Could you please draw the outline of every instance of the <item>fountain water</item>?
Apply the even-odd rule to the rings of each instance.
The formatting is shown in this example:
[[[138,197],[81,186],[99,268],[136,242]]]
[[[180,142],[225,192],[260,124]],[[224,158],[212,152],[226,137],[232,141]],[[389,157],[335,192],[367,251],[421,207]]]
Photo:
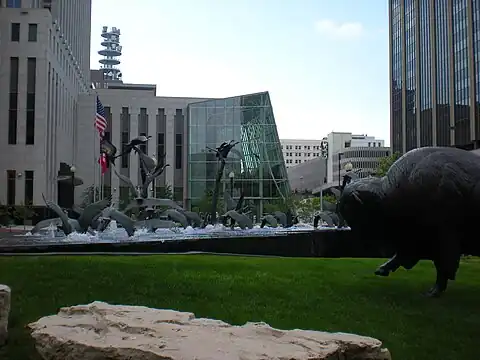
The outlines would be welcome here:
[[[56,212],[62,223],[62,230],[71,229],[63,234],[57,230],[58,220],[51,223],[37,234],[28,233],[22,236],[16,236],[17,243],[28,241],[36,243],[98,243],[168,241],[173,241],[212,238],[267,237],[326,230],[331,231],[333,226],[339,230],[349,230],[348,226],[341,229],[336,222],[332,225],[324,215],[311,225],[298,223],[293,213],[289,209],[286,213],[276,212],[261,219],[262,225],[257,225],[248,219],[243,206],[243,196],[235,203],[229,194],[225,194],[226,213],[220,216],[221,223],[217,223],[217,198],[226,158],[237,142],[224,143],[216,149],[209,149],[217,154],[219,167],[212,202],[212,210],[202,227],[191,227],[198,226],[200,218],[198,214],[185,210],[172,200],[166,199],[147,198],[148,188],[154,179],[160,175],[168,164],[162,164],[144,153],[139,145],[146,143],[150,137],[140,136],[129,143],[120,155],[116,155],[118,149],[109,141],[103,138],[101,149],[106,158],[112,165],[114,172],[122,182],[128,185],[135,198],[126,208],[139,208],[139,221],[135,221],[103,200],[89,205],[83,209],[74,209],[80,216],[78,220],[69,219],[53,202],[46,201],[47,205]],[[134,185],[131,180],[115,171],[115,159],[133,150],[138,154],[142,180],[140,188]],[[226,226],[228,222],[226,218],[230,219],[230,226]],[[179,228],[178,223],[184,225]],[[323,221],[328,226],[323,226]]]

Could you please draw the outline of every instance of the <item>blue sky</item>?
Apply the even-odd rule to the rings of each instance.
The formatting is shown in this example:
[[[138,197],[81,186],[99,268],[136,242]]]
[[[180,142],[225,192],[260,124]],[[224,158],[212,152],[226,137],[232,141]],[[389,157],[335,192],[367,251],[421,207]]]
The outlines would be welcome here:
[[[224,97],[269,90],[271,96],[280,138],[320,139],[331,131],[347,131],[372,135],[389,141],[388,46],[388,14],[386,1],[336,0],[141,0],[132,1],[93,0],[91,68],[98,68],[101,26],[120,27],[123,50],[121,67],[125,82],[152,83],[157,84],[157,95],[169,96]]]

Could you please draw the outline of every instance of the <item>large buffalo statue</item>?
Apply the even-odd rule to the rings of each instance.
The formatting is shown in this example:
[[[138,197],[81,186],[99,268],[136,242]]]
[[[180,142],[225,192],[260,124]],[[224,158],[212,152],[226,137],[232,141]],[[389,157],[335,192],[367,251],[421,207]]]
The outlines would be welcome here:
[[[346,185],[338,203],[338,211],[363,242],[375,240],[394,249],[395,255],[375,271],[376,275],[387,276],[401,266],[410,270],[422,259],[429,259],[433,261],[437,275],[435,284],[428,292],[428,296],[439,296],[446,290],[448,280],[454,280],[462,254],[480,255],[480,241],[472,227],[477,225],[480,218],[480,156],[464,150],[442,147],[424,147],[407,152],[394,163],[384,177],[359,179]]]

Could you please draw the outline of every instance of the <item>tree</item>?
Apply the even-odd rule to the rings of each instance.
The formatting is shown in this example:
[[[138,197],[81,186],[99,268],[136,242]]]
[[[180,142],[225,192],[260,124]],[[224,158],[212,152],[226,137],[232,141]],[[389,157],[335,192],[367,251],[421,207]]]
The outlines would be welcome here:
[[[126,188],[126,190],[121,193],[120,192],[119,203],[119,209],[123,210],[124,209],[136,198],[135,194],[128,188]]]
[[[212,209],[213,190],[206,189],[204,196],[197,202],[192,207],[192,211],[194,211],[200,213],[210,213]],[[221,197],[220,195],[217,201],[217,212],[219,213],[223,213],[224,209],[224,204],[222,195]]]
[[[11,222],[11,216],[8,207],[0,203],[0,226],[2,226],[9,225]]]
[[[271,214],[275,212],[276,211],[285,212],[289,210],[295,210],[295,202],[292,197],[289,197],[285,199],[286,200],[281,199],[270,201],[266,203],[264,203],[263,208],[264,215],[265,214]]]
[[[378,167],[377,167],[375,175],[379,177],[381,177],[385,175],[391,166],[401,155],[399,152],[396,152],[392,154],[391,155],[380,158]]]
[[[315,215],[321,209],[320,202],[321,198],[317,197],[310,197],[306,198],[300,199],[294,201],[295,209],[296,207],[298,217],[301,222],[308,223],[312,222]]]
[[[328,195],[323,195],[323,200],[332,204],[336,204],[336,200],[337,201],[334,195],[332,195],[326,194]]]
[[[34,210],[32,201],[26,204],[20,204],[19,206],[15,206],[14,216],[16,220],[21,222],[24,225],[26,225],[26,222],[30,220],[35,216],[38,214],[34,211]]]
[[[80,201],[81,201],[79,205],[81,208],[85,208],[96,201],[100,198],[100,189],[93,185],[89,186],[83,190],[80,196]]]
[[[173,199],[173,190],[171,185],[169,184],[164,185],[166,186],[160,187],[156,187],[155,196],[156,198],[167,199]]]

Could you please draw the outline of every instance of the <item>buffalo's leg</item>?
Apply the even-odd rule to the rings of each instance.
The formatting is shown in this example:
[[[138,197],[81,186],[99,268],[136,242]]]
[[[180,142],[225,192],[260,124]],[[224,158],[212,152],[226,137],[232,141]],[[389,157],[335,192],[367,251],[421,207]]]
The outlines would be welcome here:
[[[455,280],[460,261],[461,254],[459,241],[453,237],[442,244],[433,260],[436,270],[436,281],[433,287],[427,292],[427,296],[434,297],[439,297],[447,288],[448,280]]]
[[[409,256],[401,255],[397,252],[392,258],[376,269],[375,274],[379,276],[388,276],[392,272],[394,272],[401,266],[408,270],[412,269],[419,261],[418,257],[414,256]]]
[[[387,276],[392,272],[396,271],[400,266],[401,265],[399,261],[398,260],[398,254],[395,254],[393,257],[383,264],[376,269],[375,274],[375,275],[382,276]]]
[[[435,261],[434,261],[437,273],[436,277],[436,281],[434,285],[426,294],[427,296],[432,297],[437,297],[441,296],[446,289],[448,284],[448,277],[446,274],[446,272],[441,270],[441,265],[439,269],[439,267]]]

